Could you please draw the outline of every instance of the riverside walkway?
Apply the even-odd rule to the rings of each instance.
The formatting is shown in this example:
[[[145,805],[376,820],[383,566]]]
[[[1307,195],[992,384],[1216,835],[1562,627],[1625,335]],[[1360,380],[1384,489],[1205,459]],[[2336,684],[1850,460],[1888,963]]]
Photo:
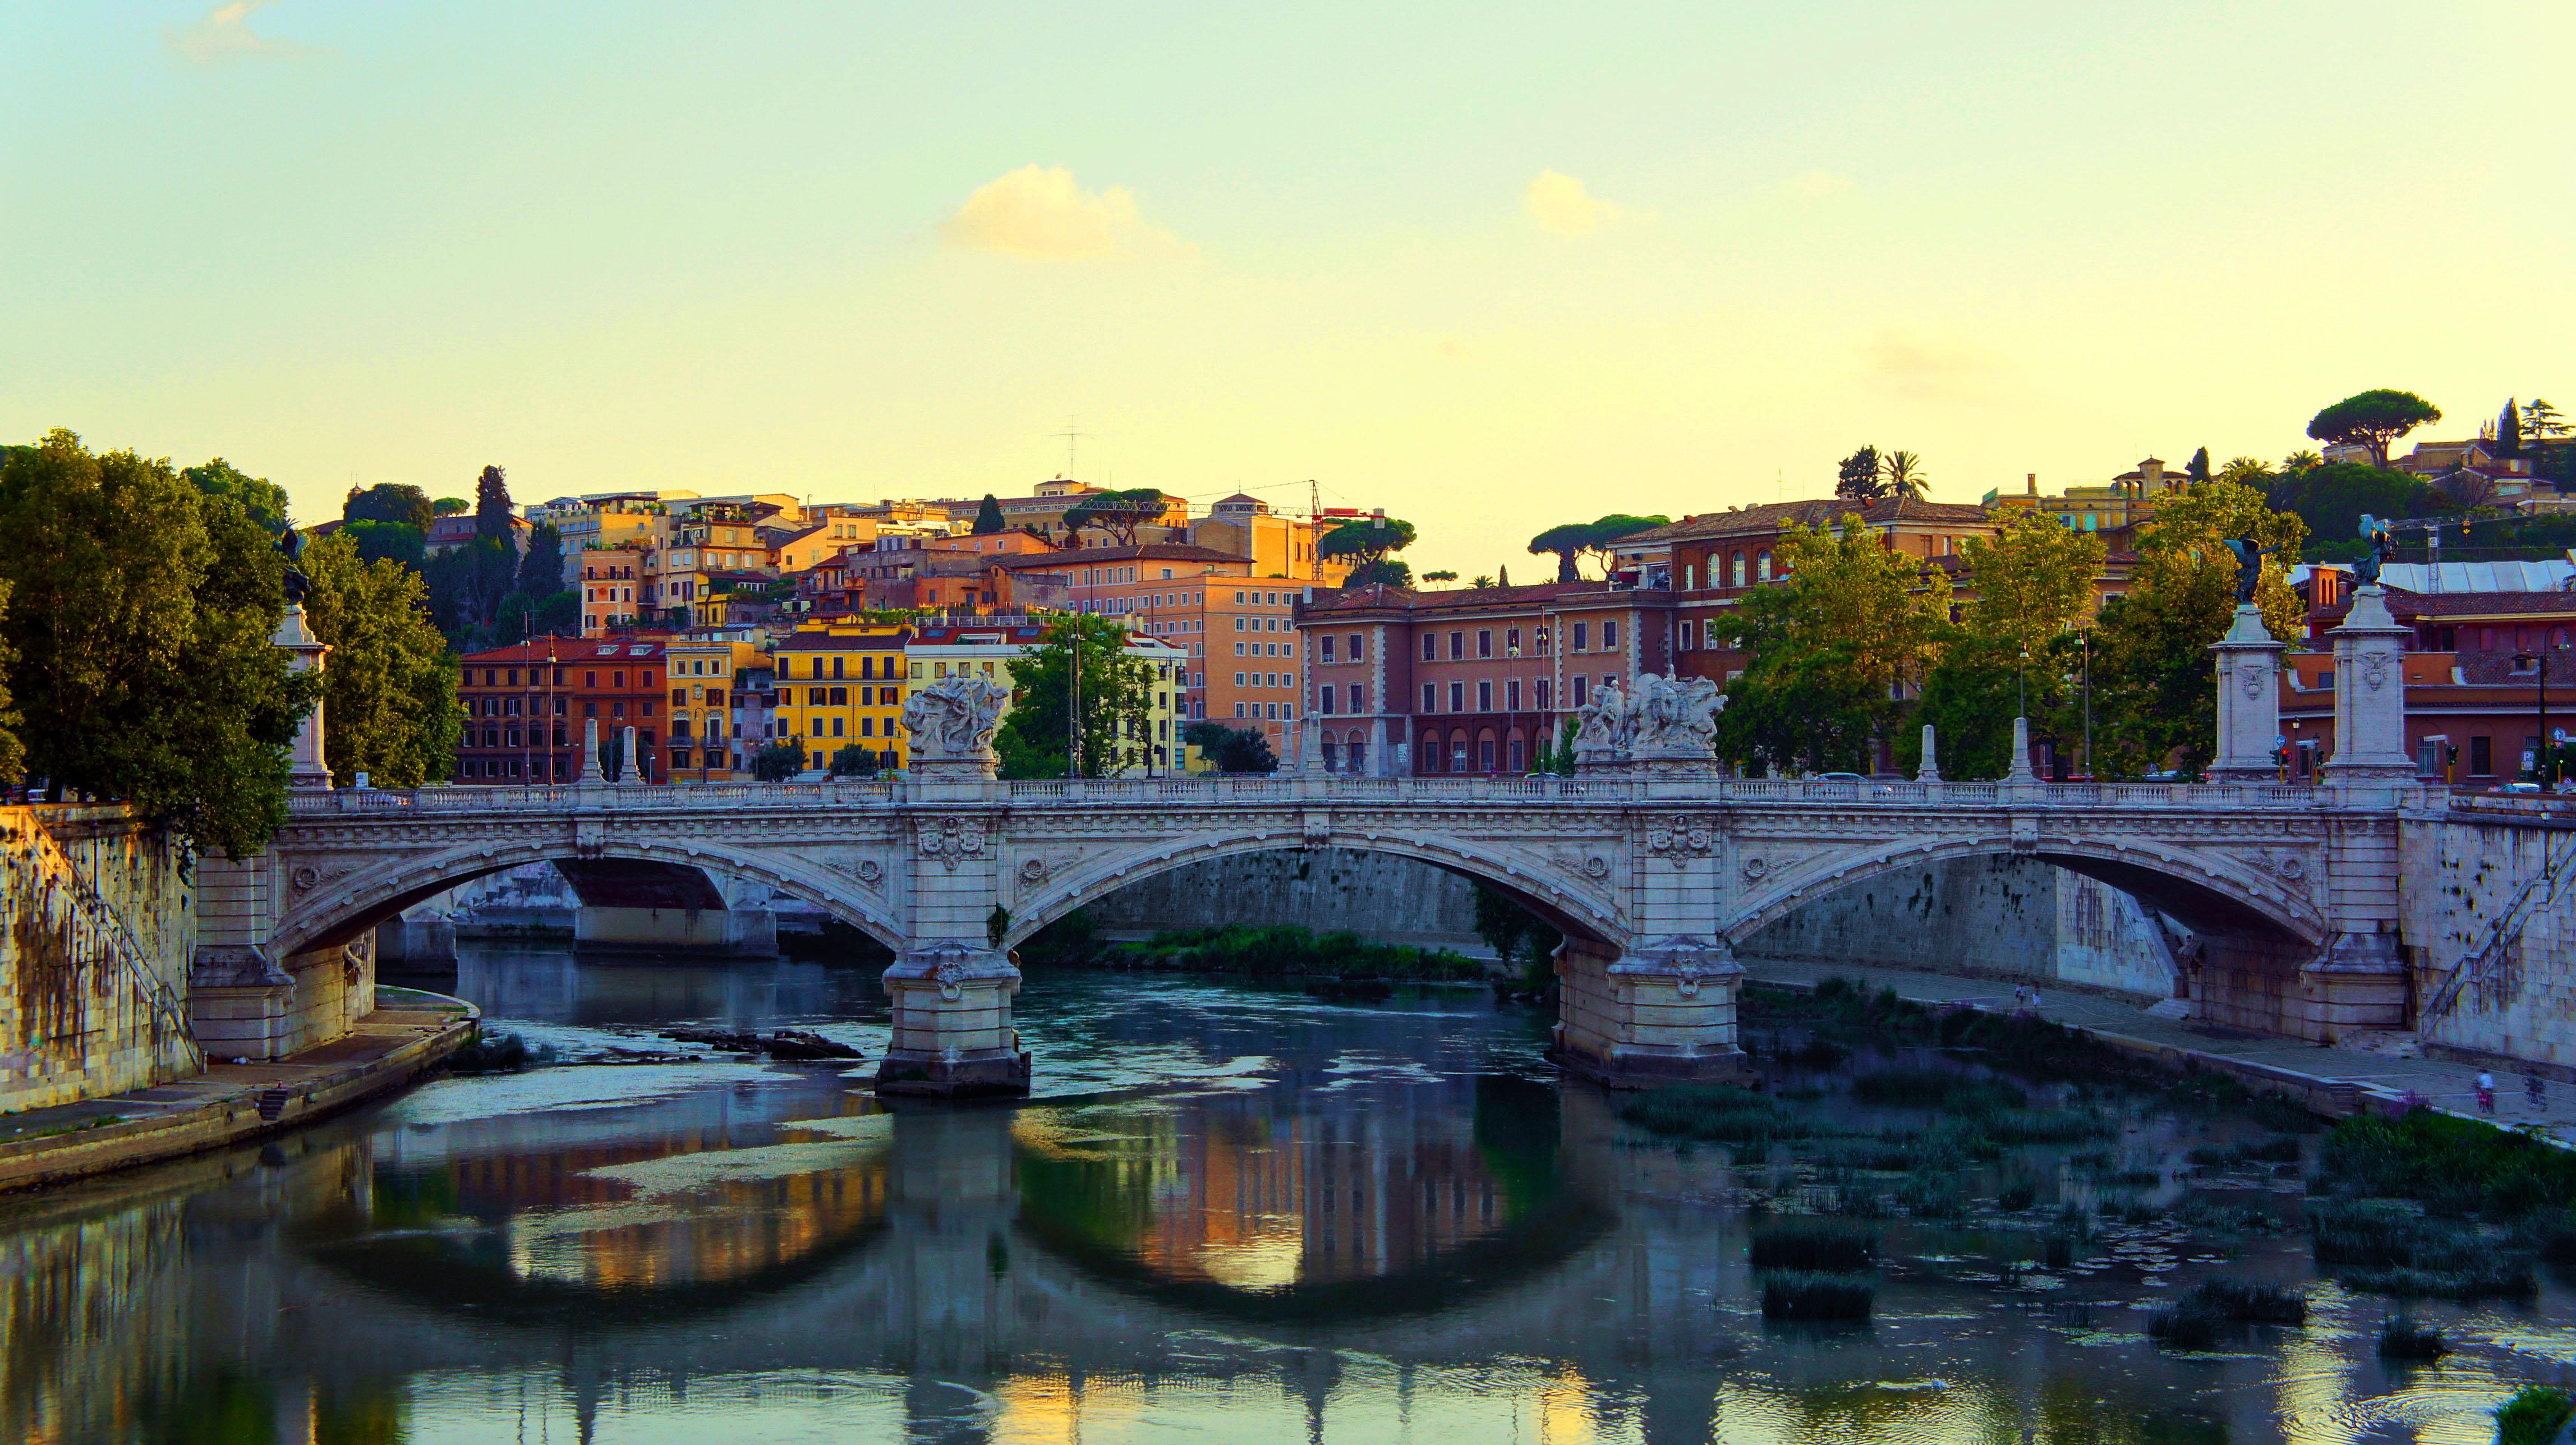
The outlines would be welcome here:
[[[2485,1116],[2477,1108],[2475,1082],[2482,1066],[2394,1053],[2372,1045],[2375,1036],[2364,1036],[2363,1044],[2327,1046],[2229,1029],[2161,1014],[2119,997],[2042,982],[2039,1016],[2176,1059],[2280,1080],[2305,1079],[2313,1095],[2329,1096],[2338,1084],[2392,1107],[2412,1092],[2434,1108],[2511,1127],[2534,1123],[2560,1143],[2576,1144],[2576,1084],[2546,1079],[2544,1102],[2537,1110],[2528,1104],[2522,1075],[2501,1064],[2490,1067],[2496,1081],[2496,1111]],[[1874,993],[1887,987],[1906,1000],[1930,1004],[1972,1005],[2003,1012],[2014,1008],[2014,981],[1851,964],[1747,959],[1744,983],[1810,988],[1828,978],[1843,977]]]
[[[359,1020],[348,1035],[279,1060],[236,1064],[212,1060],[203,1074],[165,1084],[6,1116],[0,1120],[0,1192],[50,1185],[239,1143],[299,1125],[391,1090],[441,1063],[471,1037],[478,1014],[470,1005],[440,995],[383,987],[382,1006]]]

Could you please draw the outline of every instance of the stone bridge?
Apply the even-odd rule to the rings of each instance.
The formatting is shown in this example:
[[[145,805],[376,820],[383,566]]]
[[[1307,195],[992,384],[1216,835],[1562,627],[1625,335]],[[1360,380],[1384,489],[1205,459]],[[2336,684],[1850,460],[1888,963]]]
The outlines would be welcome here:
[[[1858,881],[1944,859],[2001,854],[2041,859],[2130,892],[2186,925],[2203,941],[2194,984],[2202,1017],[2322,1041],[2356,1028],[2403,1026],[2407,986],[2398,947],[2401,809],[2422,795],[2402,752],[2368,743],[2397,736],[2398,688],[2364,689],[2365,646],[2393,650],[2400,633],[2357,610],[2337,649],[2355,652],[2345,750],[2323,788],[2269,782],[2279,645],[2239,630],[2221,645],[2221,759],[2210,784],[2050,785],[2024,774],[1994,782],[1727,779],[1669,758],[1598,749],[1578,776],[1501,779],[1366,778],[1313,772],[1231,778],[1005,781],[992,776],[989,717],[914,718],[916,766],[901,780],[750,785],[441,787],[409,791],[301,789],[266,856],[210,863],[200,927],[199,993],[220,983],[249,1001],[341,956],[403,907],[481,875],[537,860],[628,859],[694,866],[760,882],[825,910],[887,946],[895,1031],[879,1087],[936,1094],[1024,1090],[1028,1066],[1012,1024],[1016,945],[1072,909],[1155,873],[1238,852],[1327,847],[1394,854],[1450,870],[1514,898],[1563,932],[1555,1055],[1569,1070],[1620,1084],[1725,1077],[1737,1071],[1735,944],[1800,905]]]

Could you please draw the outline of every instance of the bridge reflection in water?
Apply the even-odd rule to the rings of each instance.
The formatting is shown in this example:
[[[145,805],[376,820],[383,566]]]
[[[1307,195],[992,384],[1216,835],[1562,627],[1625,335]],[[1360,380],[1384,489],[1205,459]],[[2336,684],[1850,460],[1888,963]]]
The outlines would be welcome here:
[[[0,1212],[0,1438],[45,1440],[816,1439],[1075,1441],[1162,1439],[1833,1441],[1858,1439],[2191,1442],[2277,1438],[2280,1416],[2349,1402],[2340,1346],[2282,1376],[2281,1361],[2248,1357],[2174,1366],[2140,1346],[2103,1346],[1977,1295],[1890,1296],[1873,1330],[1830,1337],[1766,1333],[1752,1314],[1733,1166],[1722,1149],[1681,1155],[1624,1142],[1605,1095],[1545,1078],[1541,1022],[1450,999],[1361,1010],[1173,985],[1052,978],[1029,999],[1107,1068],[1196,1034],[1211,1060],[1260,1055],[1259,1070],[1132,1077],[1120,1089],[1010,1108],[884,1107],[836,1072],[733,1065],[564,1069],[435,1085],[377,1114]]]

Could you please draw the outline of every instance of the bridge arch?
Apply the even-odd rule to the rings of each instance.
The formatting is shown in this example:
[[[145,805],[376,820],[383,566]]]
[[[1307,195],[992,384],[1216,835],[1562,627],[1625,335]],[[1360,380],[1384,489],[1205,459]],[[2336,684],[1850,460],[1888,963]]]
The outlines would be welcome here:
[[[2136,896],[2204,935],[2254,938],[2281,944],[2321,947],[2331,931],[2328,921],[2303,888],[2231,859],[2150,842],[2049,838],[2035,845],[2002,834],[1880,846],[1817,858],[1769,882],[1722,930],[1730,943],[1741,944],[1770,924],[1848,887],[1931,863],[1976,857],[2019,856],[2051,864]]]
[[[1001,946],[1012,949],[1066,914],[1152,877],[1187,866],[1237,855],[1321,848],[1385,854],[1425,863],[1490,887],[1519,903],[1572,938],[1592,941],[1622,952],[1634,942],[1632,928],[1601,884],[1575,867],[1530,848],[1486,844],[1421,830],[1337,826],[1315,834],[1290,829],[1216,835],[1145,844],[1089,859],[1060,875],[1021,889]]]
[[[292,850],[281,855],[292,902],[270,936],[270,951],[279,957],[349,941],[415,903],[475,878],[530,863],[601,859],[652,862],[704,868],[757,882],[810,903],[899,953],[903,946],[903,931],[887,910],[858,896],[851,882],[819,867],[773,853],[695,840],[661,841],[617,836],[588,845],[556,834],[503,843],[480,842],[393,859],[342,878],[313,878],[309,887]]]

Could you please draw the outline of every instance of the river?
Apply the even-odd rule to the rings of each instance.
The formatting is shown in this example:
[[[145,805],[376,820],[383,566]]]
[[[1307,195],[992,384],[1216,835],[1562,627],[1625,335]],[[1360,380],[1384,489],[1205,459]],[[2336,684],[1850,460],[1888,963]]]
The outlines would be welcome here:
[[[513,1075],[451,1078],[269,1143],[0,1204],[0,1440],[233,1442],[1425,1442],[2188,1442],[2490,1441],[2489,1408],[2523,1380],[2566,1378],[2576,1361],[2576,1296],[2553,1274],[2532,1301],[2418,1307],[2456,1346],[2435,1365],[2383,1365],[2373,1343],[2389,1303],[2314,1278],[2299,1236],[2258,1232],[2215,1243],[2149,1217],[2106,1221],[2066,1269],[2005,1268],[2026,1235],[1987,1204],[1937,1228],[1890,1216],[1873,1319],[1841,1327],[1765,1323],[1747,1253],[1748,1231],[1813,1187],[1796,1150],[1675,1145],[1622,1120],[1619,1097],[1559,1081],[1541,1059],[1547,1015],[1463,990],[1423,989],[1364,1006],[1230,984],[1083,972],[1032,975],[1018,1006],[1038,1088],[1018,1106],[881,1105],[863,1086],[868,1065],[596,1062],[674,1022],[812,1028],[877,1054],[888,1032],[872,977],[808,964],[589,964],[564,953],[473,951],[454,984],[506,1029],[570,1062]],[[2033,1219],[2089,1211],[2107,1169],[2139,1196],[2179,1197],[2188,1149],[2238,1126],[2138,1110],[2109,1149],[2025,1160]],[[2197,1275],[2226,1270],[2305,1288],[2309,1321],[2177,1355],[2144,1338],[2144,1319]],[[2296,1165],[2222,1180],[2256,1202],[2296,1196]]]

